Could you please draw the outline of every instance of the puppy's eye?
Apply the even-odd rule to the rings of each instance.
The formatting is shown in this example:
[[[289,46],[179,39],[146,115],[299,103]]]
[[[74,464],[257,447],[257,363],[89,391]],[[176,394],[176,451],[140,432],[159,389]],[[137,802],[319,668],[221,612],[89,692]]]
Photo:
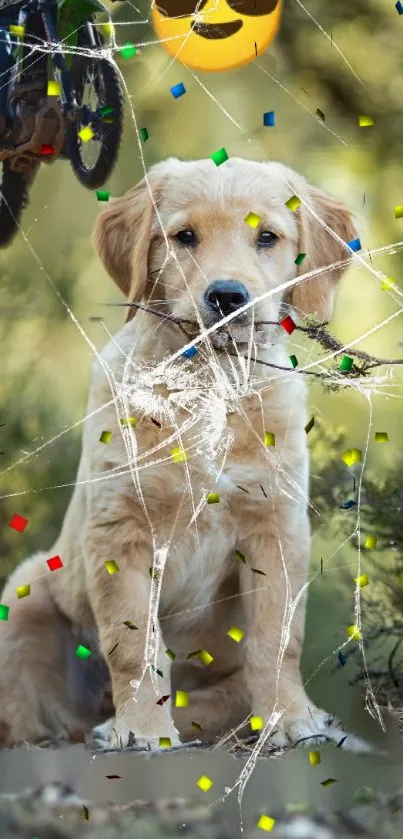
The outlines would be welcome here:
[[[175,239],[181,244],[185,246],[191,247],[197,245],[197,239],[195,234],[193,230],[189,229],[185,229],[180,231],[175,235]]]
[[[260,232],[257,242],[258,247],[263,248],[268,248],[274,246],[278,239],[277,235],[272,232],[267,230],[264,230]]]

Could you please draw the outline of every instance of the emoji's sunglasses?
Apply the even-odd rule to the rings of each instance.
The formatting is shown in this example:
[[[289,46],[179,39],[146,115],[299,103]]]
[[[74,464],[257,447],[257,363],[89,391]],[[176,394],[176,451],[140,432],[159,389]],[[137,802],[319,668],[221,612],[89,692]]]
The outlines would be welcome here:
[[[198,13],[207,5],[208,0],[177,0],[156,0],[155,6],[162,15],[172,18],[189,17]],[[279,4],[279,0],[225,0],[232,10],[242,16],[260,16],[267,15],[273,12]]]

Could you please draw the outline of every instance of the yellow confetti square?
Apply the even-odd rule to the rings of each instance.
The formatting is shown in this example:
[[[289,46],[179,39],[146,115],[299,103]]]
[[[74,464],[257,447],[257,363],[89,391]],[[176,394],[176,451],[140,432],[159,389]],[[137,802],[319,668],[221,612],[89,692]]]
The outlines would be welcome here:
[[[206,792],[207,791],[213,786],[214,782],[206,776],[202,775],[198,780],[196,783],[198,787],[202,790]]]
[[[175,707],[188,707],[189,703],[189,696],[188,692],[177,690],[176,693],[175,703]]]
[[[101,29],[104,34],[108,37],[112,37],[115,31],[113,23],[109,22],[101,24]]]
[[[354,578],[354,582],[360,587],[364,587],[369,584],[369,579],[367,574],[363,574],[356,578]]]
[[[109,574],[112,575],[120,571],[120,569],[117,563],[113,560],[108,560],[110,561],[105,561],[105,566]]]
[[[346,629],[346,634],[353,640],[361,640],[362,636],[360,631],[356,624],[351,626]]]
[[[165,651],[165,653],[173,662],[176,658],[176,654],[169,648],[168,647]]]
[[[364,545],[365,548],[369,550],[375,548],[377,543],[377,537],[371,534],[366,537],[366,539]]]
[[[267,832],[271,832],[275,824],[275,819],[272,818],[266,815],[262,815],[257,823],[257,827]]]
[[[85,143],[92,139],[94,137],[94,133],[89,125],[84,127],[78,133],[78,135],[83,142]]]
[[[16,588],[16,592],[19,600],[25,597],[30,595],[30,585],[24,585]]]
[[[375,442],[380,443],[385,443],[389,442],[388,433],[386,432],[375,432]]]
[[[214,660],[214,658],[205,650],[201,650],[199,656],[200,659],[205,666],[209,666]]]
[[[320,764],[321,763],[321,759],[320,752],[316,751],[310,751],[309,754],[309,761],[311,766],[315,766]]]
[[[362,127],[367,127],[372,126],[374,125],[374,121],[372,117],[368,116],[359,116],[359,126]]]
[[[23,26],[15,25],[13,24],[9,26],[9,33],[19,38],[23,38],[25,33],[25,27]]]
[[[171,739],[168,737],[160,737],[159,740],[159,748],[171,748],[172,746]]]
[[[395,218],[398,219],[403,218],[403,205],[400,205],[395,207]]]
[[[255,229],[257,228],[261,220],[260,216],[252,212],[249,212],[244,219],[244,223],[245,222],[250,226]]]
[[[381,289],[384,290],[389,290],[394,287],[395,283],[395,281],[391,278],[387,278],[382,281],[381,285]]]
[[[47,95],[50,96],[59,96],[61,92],[61,86],[59,82],[55,81],[48,81],[47,90]]]
[[[285,204],[289,209],[293,211],[297,210],[301,203],[301,200],[295,195],[293,195]]]
[[[264,723],[262,717],[258,716],[252,716],[250,719],[250,726],[252,731],[257,731],[263,729],[264,725]]]
[[[125,417],[120,419],[120,424],[123,426],[129,426],[133,428],[137,427],[136,426],[136,419],[133,417]]]
[[[101,442],[105,444],[109,444],[110,441],[112,436],[112,432],[111,431],[104,430],[101,434],[99,440],[99,442]]]
[[[233,627],[228,630],[226,634],[233,640],[238,643],[242,640],[245,634],[245,632],[239,628],[237,627]]]
[[[271,432],[265,432],[264,435],[264,444],[267,446],[275,446],[275,434]]]
[[[350,467],[356,463],[362,462],[362,451],[358,449],[349,449],[341,455],[341,458],[346,465]]]
[[[186,452],[183,449],[179,448],[173,448],[170,453],[173,461],[176,462],[182,462],[186,460],[187,458]]]
[[[208,504],[220,503],[219,502],[219,493],[208,493],[206,499]]]

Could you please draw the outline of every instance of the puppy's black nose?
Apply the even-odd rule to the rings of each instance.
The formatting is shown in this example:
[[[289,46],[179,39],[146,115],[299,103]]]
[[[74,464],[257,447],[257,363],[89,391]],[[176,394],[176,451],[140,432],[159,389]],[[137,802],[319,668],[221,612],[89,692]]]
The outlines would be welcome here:
[[[242,283],[230,280],[217,280],[209,285],[205,292],[204,297],[205,302],[209,309],[216,314],[226,316],[243,307],[249,302],[250,296],[248,290]]]

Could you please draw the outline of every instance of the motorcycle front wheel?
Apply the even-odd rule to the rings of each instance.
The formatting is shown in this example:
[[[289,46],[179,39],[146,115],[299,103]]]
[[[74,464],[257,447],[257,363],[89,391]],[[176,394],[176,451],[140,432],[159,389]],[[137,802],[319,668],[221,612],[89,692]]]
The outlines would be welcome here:
[[[10,160],[6,159],[3,163],[2,168],[2,175],[0,187],[0,247],[5,247],[9,245],[19,230],[21,217],[24,210],[27,207],[29,198],[29,189],[33,181],[39,167],[39,163],[33,162],[30,169],[22,173],[12,169]]]
[[[66,127],[66,150],[76,177],[88,189],[97,189],[105,184],[111,173],[117,160],[123,127],[123,104],[118,75],[113,65],[106,59],[95,56],[78,56],[74,57],[71,70],[71,82],[77,106],[87,112],[87,119],[84,123],[79,121],[68,123]],[[88,139],[84,139],[78,135],[85,128],[90,128],[93,136]],[[99,116],[103,108],[106,112],[105,118]],[[91,115],[98,115],[91,120]]]

